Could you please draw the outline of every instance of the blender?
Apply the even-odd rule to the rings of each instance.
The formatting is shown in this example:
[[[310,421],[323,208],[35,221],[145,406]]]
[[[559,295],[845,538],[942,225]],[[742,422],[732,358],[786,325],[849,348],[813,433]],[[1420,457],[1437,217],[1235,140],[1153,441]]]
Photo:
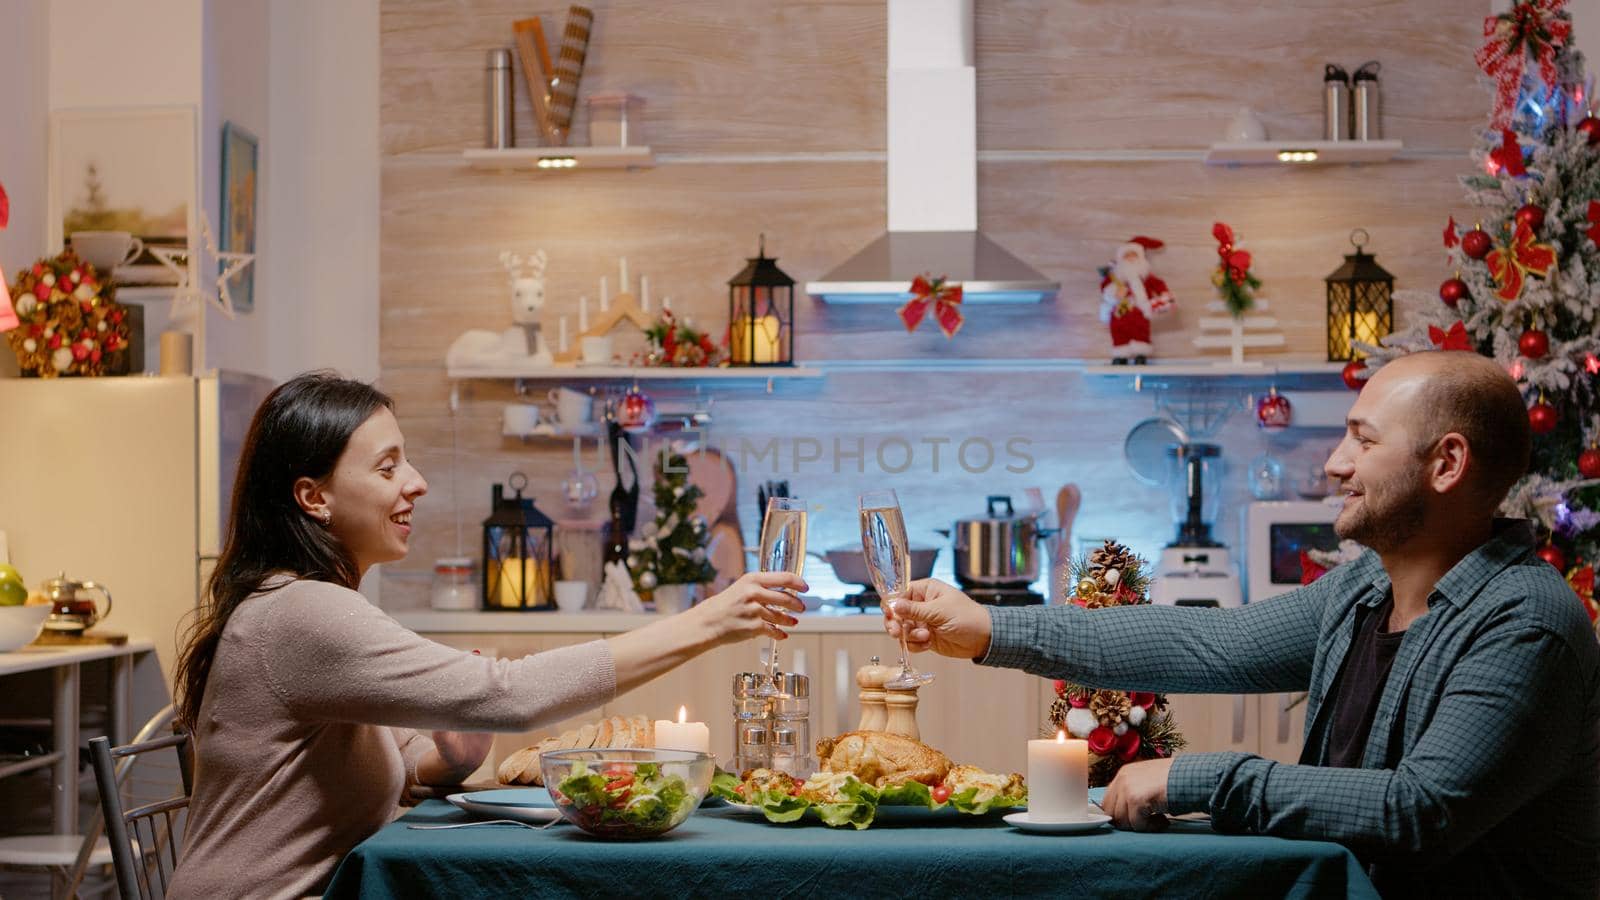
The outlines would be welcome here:
[[[1215,444],[1183,441],[1169,447],[1173,466],[1171,477],[1173,513],[1179,523],[1176,538],[1163,549],[1152,580],[1151,601],[1158,604],[1206,607],[1238,607],[1242,601],[1241,584],[1227,548],[1213,538],[1212,531],[1218,508],[1218,485],[1224,469],[1219,446]]]

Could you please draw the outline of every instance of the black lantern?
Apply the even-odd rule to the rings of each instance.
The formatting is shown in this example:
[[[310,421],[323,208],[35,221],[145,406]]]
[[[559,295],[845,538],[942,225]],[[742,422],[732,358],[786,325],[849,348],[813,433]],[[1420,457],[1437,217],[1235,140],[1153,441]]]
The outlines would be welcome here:
[[[1374,256],[1361,251],[1369,235],[1362,229],[1356,229],[1349,240],[1357,248],[1354,254],[1345,256],[1345,262],[1325,279],[1327,287],[1327,341],[1329,361],[1353,360],[1366,355],[1354,343],[1375,344],[1393,331],[1393,276],[1376,263]]]
[[[764,236],[762,234],[758,257],[747,259],[747,266],[729,282],[729,347],[731,364],[737,366],[793,366],[793,337],[794,281],[775,265],[775,260],[764,256]]]
[[[485,610],[548,610],[554,608],[551,586],[553,535],[554,522],[535,508],[533,500],[522,496],[527,483],[526,476],[519,472],[513,473],[508,482],[516,496],[505,499],[501,484],[493,485],[493,501],[491,513],[483,522],[483,584],[482,605]]]

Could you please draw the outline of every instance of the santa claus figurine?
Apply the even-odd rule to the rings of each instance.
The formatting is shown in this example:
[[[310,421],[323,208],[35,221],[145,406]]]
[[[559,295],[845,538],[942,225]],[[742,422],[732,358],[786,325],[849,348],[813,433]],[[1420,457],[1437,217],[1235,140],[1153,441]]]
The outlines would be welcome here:
[[[1112,364],[1145,364],[1152,352],[1150,333],[1152,319],[1170,311],[1175,302],[1165,282],[1152,274],[1145,252],[1165,246],[1162,241],[1143,236],[1135,236],[1119,247],[1113,264],[1102,268],[1100,319],[1108,324],[1112,343]]]

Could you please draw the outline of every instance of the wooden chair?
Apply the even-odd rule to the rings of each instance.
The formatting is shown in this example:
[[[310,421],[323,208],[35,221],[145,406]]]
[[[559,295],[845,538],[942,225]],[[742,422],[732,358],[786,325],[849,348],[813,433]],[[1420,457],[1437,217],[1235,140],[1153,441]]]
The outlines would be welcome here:
[[[21,870],[43,869],[52,875],[51,895],[54,900],[100,895],[116,886],[108,875],[104,882],[96,882],[86,889],[84,880],[91,871],[105,870],[114,863],[109,841],[105,840],[102,813],[98,810],[85,834],[32,834],[0,838],[0,868]],[[140,743],[161,732],[170,731],[175,714],[174,708],[169,704],[147,721],[133,738],[133,743]],[[126,785],[133,760],[129,759],[118,765],[117,783]]]
[[[121,897],[125,900],[142,900],[164,896],[180,854],[180,843],[193,781],[190,736],[185,732],[113,748],[106,737],[93,738],[89,744],[104,820]],[[128,767],[138,757],[171,748],[176,750],[181,778],[181,794],[124,809],[121,788]]]

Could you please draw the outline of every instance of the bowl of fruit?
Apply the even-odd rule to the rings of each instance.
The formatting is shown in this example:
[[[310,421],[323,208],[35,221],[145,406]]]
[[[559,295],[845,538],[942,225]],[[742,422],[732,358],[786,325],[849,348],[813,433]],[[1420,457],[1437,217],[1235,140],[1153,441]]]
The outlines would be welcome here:
[[[706,753],[679,750],[597,748],[593,749],[547,751],[541,755],[541,769],[555,805],[563,817],[591,835],[616,839],[640,839],[661,835],[683,823],[707,794],[715,767],[714,758]]]
[[[0,563],[0,652],[8,652],[18,649],[36,639],[52,608],[49,603],[28,604],[29,593],[18,570],[7,564]]]

